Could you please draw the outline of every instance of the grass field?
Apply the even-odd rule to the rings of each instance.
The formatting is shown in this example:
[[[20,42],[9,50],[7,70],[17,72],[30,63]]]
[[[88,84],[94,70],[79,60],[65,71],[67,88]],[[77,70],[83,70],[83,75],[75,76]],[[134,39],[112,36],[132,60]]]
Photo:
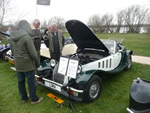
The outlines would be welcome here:
[[[138,77],[148,80],[150,80],[150,65],[146,65],[135,63],[133,63],[131,69],[127,71],[123,71],[120,73],[113,75],[109,76],[104,80],[103,81],[103,87],[101,95],[95,102],[88,104],[86,103],[73,101],[73,105],[77,113],[127,113],[126,109],[129,105],[129,92],[133,79],[135,79]],[[64,106],[60,108],[53,108],[59,104],[47,96],[48,93],[51,93],[66,101],[68,99],[67,98],[43,87],[42,86],[38,86],[37,93],[38,96],[42,96],[44,97],[44,101],[36,105],[31,105],[29,100],[27,103],[23,104],[21,103],[20,98],[18,91],[17,80],[16,72],[15,72],[9,68],[13,65],[9,63],[0,58],[0,109],[0,113],[72,113],[72,111],[68,109],[68,108]],[[115,38],[124,38],[124,40],[123,44],[125,45],[127,49],[129,49],[133,50],[136,55],[150,56],[150,51],[149,53],[150,45],[150,35],[146,34],[96,34],[100,39]],[[67,34],[65,34],[65,36],[70,36]]]
[[[73,101],[73,104],[75,109],[77,113],[127,113],[126,110],[129,104],[129,92],[133,79],[137,78],[138,77],[150,80],[150,66],[141,64],[133,63],[132,67],[130,70],[126,71],[107,77],[108,78],[103,81],[103,87],[101,95],[98,99],[98,100],[94,102],[89,104],[81,102],[77,102]],[[44,97],[44,101],[43,102],[36,105],[31,105],[29,100],[26,104],[21,104],[20,98],[17,87],[17,81],[16,72],[15,72],[9,68],[12,66],[12,65],[5,61],[1,59],[0,60],[0,89],[0,113],[68,113],[73,112],[68,109],[68,108],[64,106],[60,108],[55,109],[54,107],[58,105],[59,104],[47,96],[45,96],[49,93],[51,93],[55,95],[64,100],[67,100],[67,98],[43,87],[42,86],[38,86],[37,93],[39,96],[43,96]]]

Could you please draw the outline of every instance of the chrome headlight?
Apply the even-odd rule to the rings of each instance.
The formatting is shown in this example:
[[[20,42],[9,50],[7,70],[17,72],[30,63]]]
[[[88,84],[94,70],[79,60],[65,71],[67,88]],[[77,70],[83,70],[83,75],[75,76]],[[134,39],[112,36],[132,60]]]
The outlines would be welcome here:
[[[53,68],[56,64],[56,62],[53,58],[50,62],[50,64]]]
[[[81,73],[82,69],[82,68],[79,64],[78,68],[77,73]]]

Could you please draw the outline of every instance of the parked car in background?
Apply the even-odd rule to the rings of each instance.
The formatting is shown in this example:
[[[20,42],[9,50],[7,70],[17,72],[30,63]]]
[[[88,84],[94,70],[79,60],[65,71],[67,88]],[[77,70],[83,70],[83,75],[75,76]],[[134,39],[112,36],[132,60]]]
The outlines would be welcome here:
[[[74,61],[72,60],[78,61],[78,65],[77,72],[75,78],[72,78],[68,76],[61,74],[59,70],[61,62],[54,60],[56,59],[48,59],[43,61],[38,69],[39,73],[39,75],[35,75],[36,78],[38,83],[39,84],[50,89],[55,91],[74,100],[79,101],[92,102],[96,100],[100,96],[102,89],[102,76],[106,74],[112,74],[120,72],[126,69],[130,69],[132,62],[132,54],[133,54],[132,50],[126,50],[126,49],[122,44],[120,40],[120,42],[115,40],[110,39],[106,40],[102,40],[96,37],[96,35],[83,23],[77,20],[71,20],[66,22],[66,27],[75,44],[73,44],[77,47],[75,53],[65,55],[61,57],[61,59],[65,58]],[[70,89],[68,95],[68,88]]]
[[[0,57],[4,58],[5,59],[6,54],[9,49],[10,51],[10,45],[8,44],[1,44],[1,40],[0,43]],[[4,35],[9,37],[11,35],[6,34],[8,33],[2,32],[0,30],[0,34]]]
[[[7,59],[9,63],[14,64],[15,64],[15,61],[13,56],[11,50],[9,50],[6,52],[5,59],[6,61]]]
[[[73,44],[74,43],[72,38],[70,37],[64,37],[65,41],[65,45],[68,44]]]
[[[0,57],[4,58],[5,59],[6,54],[9,49],[10,51],[10,45],[8,44],[0,44]]]

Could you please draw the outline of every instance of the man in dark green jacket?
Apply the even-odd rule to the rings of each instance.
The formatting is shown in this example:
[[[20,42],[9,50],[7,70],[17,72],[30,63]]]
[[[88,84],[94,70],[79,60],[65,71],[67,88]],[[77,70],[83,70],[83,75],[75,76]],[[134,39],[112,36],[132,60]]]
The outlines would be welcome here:
[[[30,36],[32,32],[31,29],[30,24],[25,20],[23,20],[19,22],[18,26],[18,30],[12,32],[10,38],[10,47],[15,60],[15,65],[17,73],[18,79],[18,84],[19,92],[21,97],[22,103],[25,103],[28,99],[28,98],[25,86],[25,76],[27,79],[29,90],[29,92],[31,100],[31,104],[35,104],[41,102],[43,99],[43,97],[41,97],[39,98],[36,94],[37,82],[36,84],[35,75],[34,65],[35,63],[36,67],[39,67],[40,63],[38,59],[38,58],[35,47],[33,43],[33,41],[31,37]]]

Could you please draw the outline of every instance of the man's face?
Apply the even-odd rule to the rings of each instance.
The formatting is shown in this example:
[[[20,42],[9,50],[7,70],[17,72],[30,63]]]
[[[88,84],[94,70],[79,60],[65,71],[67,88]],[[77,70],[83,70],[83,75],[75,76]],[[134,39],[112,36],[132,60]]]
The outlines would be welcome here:
[[[39,28],[40,24],[40,22],[36,22],[35,21],[34,26],[36,29]]]
[[[9,26],[8,31],[11,31],[11,28]]]
[[[55,24],[54,23],[51,27],[51,30],[54,32],[58,31],[57,30],[57,28]]]

